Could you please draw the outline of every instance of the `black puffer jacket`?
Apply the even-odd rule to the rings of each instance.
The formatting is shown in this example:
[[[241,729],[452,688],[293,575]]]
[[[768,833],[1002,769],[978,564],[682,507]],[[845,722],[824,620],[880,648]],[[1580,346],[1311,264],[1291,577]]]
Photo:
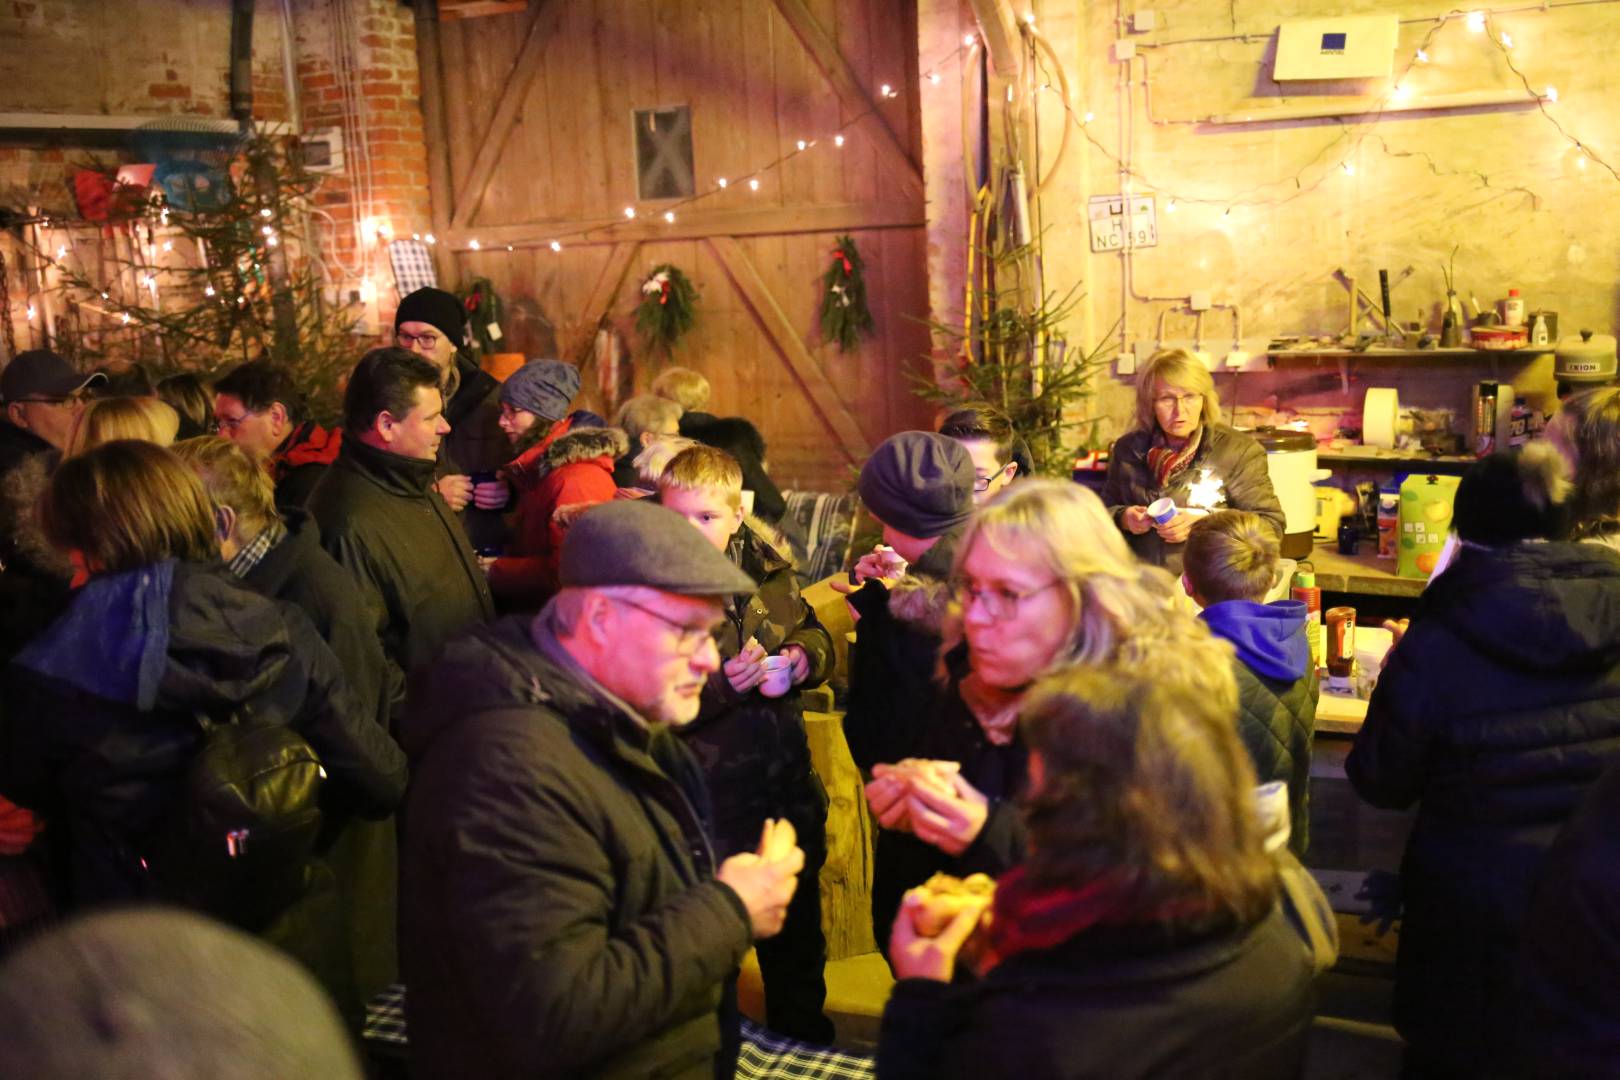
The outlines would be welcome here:
[[[787,816],[803,834],[820,833],[825,821],[826,797],[811,767],[798,687],[779,698],[764,697],[757,688],[739,696],[732,688],[721,670],[709,677],[698,718],[678,733],[703,770],[715,810],[714,828],[721,856],[756,848],[765,818]],[[751,596],[733,596],[727,606],[727,620],[717,640],[722,659],[733,659],[751,637],[772,656],[788,645],[802,646],[809,658],[810,672],[800,687],[814,687],[825,681],[833,662],[833,642],[801,595],[791,562],[746,524],[734,537],[729,554],[761,587]]]
[[[932,701],[942,692],[937,676],[942,624],[949,599],[948,578],[964,526],[944,534],[936,544],[909,568],[909,573],[891,590],[875,579],[848,597],[858,616],[856,640],[851,652],[850,692],[842,727],[854,760],[866,774],[874,764],[913,756],[922,731],[933,721],[932,713],[920,703]]]
[[[1523,1076],[1574,1078],[1620,1077],[1620,982],[1614,975],[1620,968],[1620,827],[1620,762],[1607,768],[1546,856],[1525,924],[1519,985],[1521,1066]]]
[[[1015,955],[993,968],[984,979],[953,984],[910,978],[896,983],[883,1016],[877,1075],[884,1080],[981,1080],[992,1077],[1062,1080],[1168,1077],[1295,1078],[1301,1073],[1313,1006],[1310,969],[1298,936],[1276,910],[1255,926],[1197,936],[1173,934],[1158,926],[1093,929],[1051,949]]]
[[[381,817],[394,810],[403,795],[406,777],[405,757],[385,732],[358,708],[334,657],[299,610],[266,599],[237,583],[223,568],[170,561],[133,571],[97,577],[78,591],[68,611],[6,670],[4,723],[0,725],[0,794],[46,816],[48,837],[66,872],[60,881],[70,908],[138,899],[153,891],[138,856],[174,802],[185,769],[200,740],[197,713],[220,719],[234,714],[290,724],[310,742],[330,778],[322,799],[335,808]]]
[[[499,469],[509,457],[509,442],[499,426],[501,383],[459,352],[454,360],[458,375],[458,388],[445,405],[445,418],[452,430],[442,442],[436,474],[440,476],[453,474],[470,475]],[[469,502],[457,516],[475,549],[504,543],[507,531],[502,512],[481,510]]]
[[[432,487],[435,463],[403,457],[371,447],[356,438],[345,438],[338,458],[312,493],[309,509],[319,528],[322,545],[357,582],[387,659],[394,668],[384,685],[403,685],[403,672],[431,658],[448,638],[468,624],[493,617],[493,602],[486,578],[459,522]]]
[[[559,650],[541,618],[510,617],[469,630],[414,676],[403,740],[416,765],[407,810],[401,907],[401,945],[414,1075],[425,1077],[712,1077],[721,1043],[721,986],[751,946],[750,922],[738,895],[715,879],[701,775],[678,740],[608,702],[575,664],[539,652],[537,638]]]
[[[37,507],[61,455],[50,444],[0,418],[0,664],[6,661],[47,627],[67,605],[72,568],[65,555],[54,550],[44,536]]]
[[[1377,807],[1420,806],[1401,867],[1404,920],[1397,962],[1396,1025],[1420,1056],[1477,1074],[1506,1061],[1518,1004],[1510,988],[1512,966],[1532,887],[1545,852],[1598,775],[1620,752],[1620,557],[1596,544],[1528,543],[1497,550],[1468,549],[1427,588],[1407,635],[1391,654],[1345,768],[1359,795]]]
[[[1180,573],[1183,544],[1167,545],[1152,528],[1139,536],[1124,528],[1120,517],[1131,506],[1146,506],[1164,496],[1184,507],[1190,486],[1206,468],[1223,481],[1225,500],[1222,509],[1248,510],[1259,515],[1282,536],[1286,519],[1269,477],[1265,450],[1252,437],[1223,425],[1205,426],[1201,442],[1190,465],[1165,488],[1155,482],[1146,457],[1153,444],[1153,432],[1137,430],[1128,433],[1114,442],[1102,498],[1133,551],[1144,561]]]

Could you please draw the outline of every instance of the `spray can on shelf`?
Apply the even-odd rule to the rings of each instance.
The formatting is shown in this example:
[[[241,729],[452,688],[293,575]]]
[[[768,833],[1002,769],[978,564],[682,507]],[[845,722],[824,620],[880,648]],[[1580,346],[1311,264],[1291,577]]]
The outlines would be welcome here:
[[[1292,599],[1305,603],[1307,610],[1306,632],[1311,654],[1313,668],[1320,668],[1324,662],[1322,607],[1321,602],[1321,591],[1316,585],[1314,566],[1307,561],[1301,561],[1298,566],[1291,582],[1290,593]]]
[[[1508,444],[1511,449],[1524,446],[1530,438],[1532,412],[1523,396],[1516,397],[1510,415]]]
[[[1377,518],[1378,540],[1377,557],[1383,559],[1396,559],[1399,534],[1399,506],[1400,494],[1398,484],[1392,483],[1379,490],[1377,505]]]

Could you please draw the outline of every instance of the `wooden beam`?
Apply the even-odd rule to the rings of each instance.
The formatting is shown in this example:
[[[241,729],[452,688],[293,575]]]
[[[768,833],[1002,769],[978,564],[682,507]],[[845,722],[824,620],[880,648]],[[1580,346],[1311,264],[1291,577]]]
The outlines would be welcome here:
[[[442,56],[437,0],[418,0],[414,10],[421,99],[428,166],[430,213],[434,232],[441,235],[449,228],[453,181],[449,157],[449,132],[444,105],[444,88]],[[434,261],[439,280],[448,283],[450,255],[447,248],[442,256],[434,247]]]
[[[577,327],[573,332],[574,340],[568,343],[565,355],[582,361],[584,352],[591,347],[594,336],[617,294],[632,261],[640,246],[639,241],[624,241],[616,244],[598,277],[587,300]]]
[[[566,0],[538,0],[525,29],[523,43],[507,77],[488,128],[484,133],[465,183],[456,193],[450,225],[454,228],[465,227],[470,223],[484,197],[503,149],[531,88],[542,69],[542,58],[546,45],[556,34],[566,6]]]
[[[706,242],[758,323],[807,394],[823,421],[837,437],[839,447],[852,464],[859,465],[869,456],[871,447],[859,426],[757,271],[734,237],[709,237]]]
[[[797,36],[833,90],[846,114],[865,115],[860,122],[873,134],[880,160],[899,184],[905,197],[921,205],[924,199],[923,179],[920,166],[888,123],[867,88],[863,86],[852,67],[813,16],[803,0],[775,0],[776,8]]]
[[[1016,78],[1021,67],[1022,45],[1016,17],[1010,0],[969,0],[990,58],[994,73],[1005,79]]]
[[[611,244],[626,241],[665,241],[704,239],[715,236],[772,235],[925,227],[925,215],[922,206],[888,203],[832,204],[788,209],[773,207],[681,213],[673,224],[654,214],[623,221],[581,220],[519,223],[447,230],[440,238],[439,246],[468,251],[475,239],[484,250],[503,245],[543,246],[556,239],[566,246]]]

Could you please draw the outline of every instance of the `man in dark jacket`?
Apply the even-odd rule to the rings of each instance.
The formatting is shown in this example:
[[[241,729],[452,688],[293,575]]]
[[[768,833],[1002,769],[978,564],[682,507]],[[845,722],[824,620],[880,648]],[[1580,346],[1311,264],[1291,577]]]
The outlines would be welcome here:
[[[834,583],[834,587],[850,594],[849,603],[859,623],[851,661],[851,690],[843,728],[855,762],[866,773],[878,762],[893,762],[909,755],[933,714],[919,703],[935,701],[940,692],[935,676],[941,643],[941,624],[949,598],[949,580],[958,542],[972,513],[975,475],[971,454],[957,440],[933,432],[909,431],[892,436],[876,449],[861,470],[857,488],[866,506],[882,526],[885,546],[860,559],[851,575],[857,588]]]
[[[1453,525],[1464,544],[1454,563],[1430,581],[1408,630],[1388,658],[1346,764],[1346,774],[1362,799],[1381,808],[1419,807],[1401,864],[1402,932],[1397,959],[1394,1020],[1414,1069],[1475,1076],[1506,1066],[1521,1002],[1511,976],[1542,857],[1593,783],[1620,751],[1620,557],[1597,543],[1522,542],[1548,534],[1558,517],[1557,483],[1535,473],[1538,446],[1519,455],[1497,454],[1471,467],[1456,495]]]
[[[302,398],[285,370],[265,359],[241,364],[215,383],[214,415],[220,434],[240,447],[251,459],[268,469],[274,482],[277,507],[284,512],[306,507],[313,489],[340,452],[342,434],[303,418]]]
[[[360,586],[384,652],[393,669],[382,684],[388,687],[403,685],[403,672],[431,657],[449,637],[470,623],[493,617],[493,602],[485,576],[460,525],[433,486],[435,462],[441,439],[450,429],[443,415],[437,368],[401,349],[386,348],[369,351],[353,372],[345,397],[346,434],[340,456],[312,493],[310,511],[319,526],[322,545]]]
[[[800,593],[791,561],[767,540],[761,523],[746,524],[741,503],[743,477],[736,460],[714,447],[696,446],[679,453],[668,465],[659,483],[659,503],[683,516],[736,565],[761,584],[755,592],[726,598],[726,622],[716,640],[725,665],[708,679],[697,719],[680,733],[703,770],[715,809],[715,833],[722,856],[753,849],[767,818],[782,817],[792,822],[807,858],[782,932],[756,947],[765,989],[768,1026],[782,1034],[813,1043],[831,1043],[836,1031],[824,1013],[826,949],[821,924],[819,873],[825,858],[826,794],[812,767],[797,687],[823,683],[833,663],[832,640]]]
[[[444,415],[452,430],[439,449],[436,487],[448,506],[458,514],[476,549],[501,544],[507,535],[499,513],[510,498],[505,484],[490,477],[474,480],[503,466],[508,458],[509,443],[500,428],[500,383],[474,363],[466,351],[466,310],[452,293],[426,286],[404,297],[396,311],[395,344],[433,363],[441,375],[441,390],[445,396]]]
[[[781,927],[804,855],[771,828],[758,851],[716,862],[706,826],[707,802],[699,769],[671,731],[696,717],[705,683],[721,664],[712,636],[726,596],[752,592],[755,584],[677,515],[637,499],[595,506],[574,523],[563,546],[561,592],[535,618],[513,616],[453,639],[434,663],[415,672],[403,741],[416,763],[407,811],[401,920],[413,1072],[424,1077],[712,1077],[721,1048],[723,987],[752,943]]]
[[[15,356],[0,375],[0,399],[4,404],[4,419],[0,423],[0,662],[10,657],[46,627],[67,602],[72,569],[65,556],[46,542],[38,520],[38,502],[74,431],[83,406],[83,393],[89,386],[107,381],[103,374],[82,375],[57,353],[31,349]]]
[[[1288,785],[1290,819],[1289,848],[1302,857],[1308,844],[1309,769],[1319,685],[1306,634],[1307,606],[1296,599],[1262,603],[1273,584],[1279,555],[1279,540],[1257,515],[1243,511],[1222,511],[1201,519],[1190,528],[1183,560],[1183,586],[1212,632],[1232,645],[1239,696],[1238,730],[1262,784],[1280,780]]]

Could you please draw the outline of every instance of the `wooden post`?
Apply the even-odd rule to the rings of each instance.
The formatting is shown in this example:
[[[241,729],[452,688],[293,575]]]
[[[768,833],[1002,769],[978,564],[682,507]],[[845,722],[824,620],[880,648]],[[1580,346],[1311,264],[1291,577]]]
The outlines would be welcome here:
[[[827,824],[827,858],[820,875],[823,929],[827,944],[828,962],[874,952],[877,948],[871,922],[872,865],[874,830],[864,796],[863,781],[848,749],[842,729],[842,713],[805,712],[804,720],[813,766],[829,797]]]
[[[441,240],[441,244],[430,247],[440,282],[449,282],[448,266],[453,255],[442,241],[449,229],[451,218],[451,203],[454,189],[449,158],[450,137],[444,105],[444,88],[437,0],[417,0],[415,7],[415,23],[425,141],[427,154],[432,229]]]

